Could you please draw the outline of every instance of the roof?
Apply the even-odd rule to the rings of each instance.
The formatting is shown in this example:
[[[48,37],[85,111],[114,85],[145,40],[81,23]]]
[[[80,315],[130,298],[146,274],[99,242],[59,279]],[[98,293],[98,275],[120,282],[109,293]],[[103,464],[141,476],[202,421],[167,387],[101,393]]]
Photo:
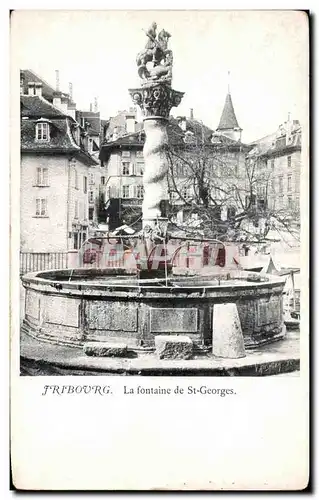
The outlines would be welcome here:
[[[185,148],[185,139],[189,133],[190,140],[189,145],[204,144],[213,147],[232,148],[249,150],[252,146],[240,142],[230,138],[220,133],[216,133],[211,129],[197,120],[184,118],[186,121],[186,130],[183,130],[180,125],[181,118],[177,118],[170,116],[167,127],[168,140],[170,145],[172,146]],[[119,137],[115,140],[102,143],[100,159],[106,162],[112,150],[120,149],[124,147],[142,149],[144,145],[145,137],[145,133],[143,129],[143,123],[137,123],[139,131],[130,134],[124,133],[121,136],[121,132],[118,128]],[[213,137],[217,137],[216,141],[212,141]]]
[[[250,153],[253,156],[265,157],[280,156],[296,151],[301,150],[301,128],[299,127],[292,132],[287,141],[286,133],[279,137],[276,133],[268,136],[259,141],[255,141],[254,146]]]
[[[229,92],[226,96],[226,98],[224,106],[220,120],[217,130],[239,129],[240,128],[235,114],[233,105],[231,95]]]
[[[280,125],[276,132],[256,140],[251,143],[252,149],[250,153],[253,156],[262,156],[266,157],[273,156],[278,156],[288,154],[293,151],[300,150],[301,148],[301,137],[302,133],[299,120],[293,120],[290,122],[285,122],[284,124]],[[287,132],[288,134],[288,140],[287,137]]]
[[[21,125],[21,151],[34,151],[38,152],[43,151],[49,152],[56,151],[72,152],[81,150],[80,148],[75,142],[70,131],[67,118],[53,120],[55,121],[50,124],[50,142],[41,142],[35,140],[35,129],[37,121],[32,119],[22,120]]]
[[[21,115],[22,117],[39,118],[44,117],[49,118],[58,117],[62,117],[66,116],[62,111],[57,108],[40,96],[36,96],[20,95],[20,103]]]
[[[106,135],[110,140],[116,127],[118,136],[127,135],[126,128],[126,117],[128,116],[131,118],[137,115],[135,110],[122,110],[124,111],[119,111],[117,115],[109,118],[107,125],[108,125]],[[142,127],[135,121],[135,131],[137,132]]]
[[[40,153],[44,154],[61,153],[73,153],[80,157],[81,161],[87,164],[94,165],[98,163],[83,147],[76,143],[75,136],[72,128],[78,126],[73,119],[65,114],[43,98],[38,96],[30,96],[20,95],[21,111],[21,151],[25,153]],[[46,142],[37,141],[35,137],[36,125],[39,120],[47,119],[50,124],[50,141]]]
[[[100,135],[101,129],[101,125],[100,112],[86,111],[77,111],[76,114],[76,118],[79,123],[81,118],[84,118],[87,123],[89,124],[89,128],[88,132],[92,135]]]
[[[47,99],[52,100],[54,96],[53,95],[55,91],[55,89],[42,78],[38,76],[35,72],[29,69],[25,69],[27,70],[20,70],[20,75],[23,75],[24,79],[24,92],[26,92],[27,94],[28,88],[28,82],[31,82],[42,83],[42,92],[43,96]],[[67,94],[62,92],[63,97],[64,96],[69,94]]]

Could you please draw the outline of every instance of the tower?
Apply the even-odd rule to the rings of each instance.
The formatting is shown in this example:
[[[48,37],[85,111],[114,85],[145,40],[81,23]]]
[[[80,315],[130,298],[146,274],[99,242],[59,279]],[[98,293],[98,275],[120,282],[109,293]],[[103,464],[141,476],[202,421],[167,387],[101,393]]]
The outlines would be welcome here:
[[[241,136],[242,130],[239,126],[235,113],[232,101],[229,83],[228,85],[228,89],[223,110],[217,130],[219,132],[233,140],[237,141],[241,141]]]

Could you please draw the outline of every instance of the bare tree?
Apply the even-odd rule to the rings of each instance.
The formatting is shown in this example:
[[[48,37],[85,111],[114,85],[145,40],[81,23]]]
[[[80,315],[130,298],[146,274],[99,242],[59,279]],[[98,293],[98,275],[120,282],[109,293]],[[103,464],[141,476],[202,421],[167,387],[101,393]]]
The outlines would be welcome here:
[[[223,240],[252,241],[265,241],[270,232],[277,231],[280,239],[280,232],[294,232],[295,236],[299,238],[298,219],[298,209],[292,206],[288,208],[276,208],[275,204],[271,202],[271,173],[264,167],[257,154],[248,154],[250,148],[234,141],[224,136],[215,134],[210,137],[204,134],[191,134],[186,132],[183,145],[180,141],[169,147],[167,154],[169,165],[169,174],[168,178],[171,207],[170,220],[177,227]],[[183,210],[184,224],[178,223],[178,213]],[[193,220],[197,217],[197,223]]]

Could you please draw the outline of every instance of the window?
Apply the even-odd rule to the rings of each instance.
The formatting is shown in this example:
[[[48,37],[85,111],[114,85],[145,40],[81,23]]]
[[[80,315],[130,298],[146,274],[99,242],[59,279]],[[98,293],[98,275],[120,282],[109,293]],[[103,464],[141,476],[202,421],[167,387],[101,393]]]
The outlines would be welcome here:
[[[264,197],[266,194],[266,187],[264,186],[257,186],[257,193],[258,197]]]
[[[101,185],[105,185],[105,178],[103,175],[101,178]]]
[[[36,201],[36,216],[39,217],[44,217],[48,216],[47,209],[47,199],[45,198],[37,198]]]
[[[93,173],[90,173],[89,176],[89,182],[90,184],[94,184],[95,182],[95,178]]]
[[[39,186],[48,186],[48,168],[41,167],[37,167],[36,174],[36,185]]]
[[[283,191],[283,177],[281,176],[278,178],[279,182],[279,192],[282,193]]]
[[[280,195],[278,201],[279,201],[278,208],[282,209],[284,205],[284,199],[283,195]]]
[[[82,245],[84,244],[87,239],[87,233],[88,232],[84,231],[82,233]]]
[[[86,195],[87,191],[87,185],[88,187],[87,177],[85,176],[83,176],[83,190]]]
[[[89,203],[93,203],[94,201],[94,193],[95,192],[91,191],[89,193]]]
[[[122,157],[125,158],[130,158],[130,151],[122,151]]]
[[[297,210],[301,209],[300,208],[300,200],[299,196],[296,196],[295,199],[295,205]]]
[[[291,191],[292,187],[292,176],[290,176],[292,175],[288,176],[288,185],[287,190],[290,191]]]
[[[141,199],[143,199],[144,194],[144,190],[143,185],[137,185],[136,190],[136,198]]]
[[[45,122],[41,122],[36,124],[36,140],[41,141],[49,141],[49,124]]]
[[[136,157],[139,158],[143,158],[143,151],[136,151]]]
[[[187,199],[191,198],[190,188],[188,187],[183,187],[181,193],[183,198],[187,200]]]
[[[287,199],[288,203],[288,208],[292,208],[292,204],[293,206],[292,201],[292,197],[290,194]]]
[[[287,159],[287,164],[288,168],[291,168],[291,156],[288,156]]]
[[[74,217],[76,220],[79,216],[79,207],[78,200],[75,201],[74,210]]]
[[[271,169],[274,170],[275,165],[275,161],[273,160],[271,160]]]
[[[184,174],[184,165],[180,163],[177,163],[176,166],[176,175],[179,176],[183,176]]]
[[[75,189],[78,189],[78,173],[76,169],[74,171],[74,185]]]
[[[227,210],[227,219],[234,218],[236,215],[236,208],[234,207],[228,207]]]
[[[74,233],[73,236],[73,246],[76,251],[78,248],[78,233]]]
[[[130,194],[129,193],[129,186],[122,186],[122,198],[129,198]]]
[[[122,162],[122,175],[130,175],[130,162]]]
[[[90,207],[92,208],[89,208],[89,220],[93,220],[94,214],[94,208]]]
[[[144,172],[144,162],[137,162],[136,165],[136,175],[138,176],[142,176]]]

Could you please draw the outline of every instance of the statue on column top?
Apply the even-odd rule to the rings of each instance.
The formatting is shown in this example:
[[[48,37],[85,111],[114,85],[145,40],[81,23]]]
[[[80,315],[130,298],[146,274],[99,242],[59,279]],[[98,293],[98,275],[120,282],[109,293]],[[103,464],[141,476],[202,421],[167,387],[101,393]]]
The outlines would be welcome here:
[[[162,29],[157,36],[157,23],[153,22],[149,29],[146,32],[148,39],[144,49],[137,56],[138,73],[144,84],[151,83],[165,82],[171,86],[172,77],[173,55],[172,51],[168,49],[168,41],[171,36],[168,32]],[[147,63],[151,63],[152,67],[147,67]]]

